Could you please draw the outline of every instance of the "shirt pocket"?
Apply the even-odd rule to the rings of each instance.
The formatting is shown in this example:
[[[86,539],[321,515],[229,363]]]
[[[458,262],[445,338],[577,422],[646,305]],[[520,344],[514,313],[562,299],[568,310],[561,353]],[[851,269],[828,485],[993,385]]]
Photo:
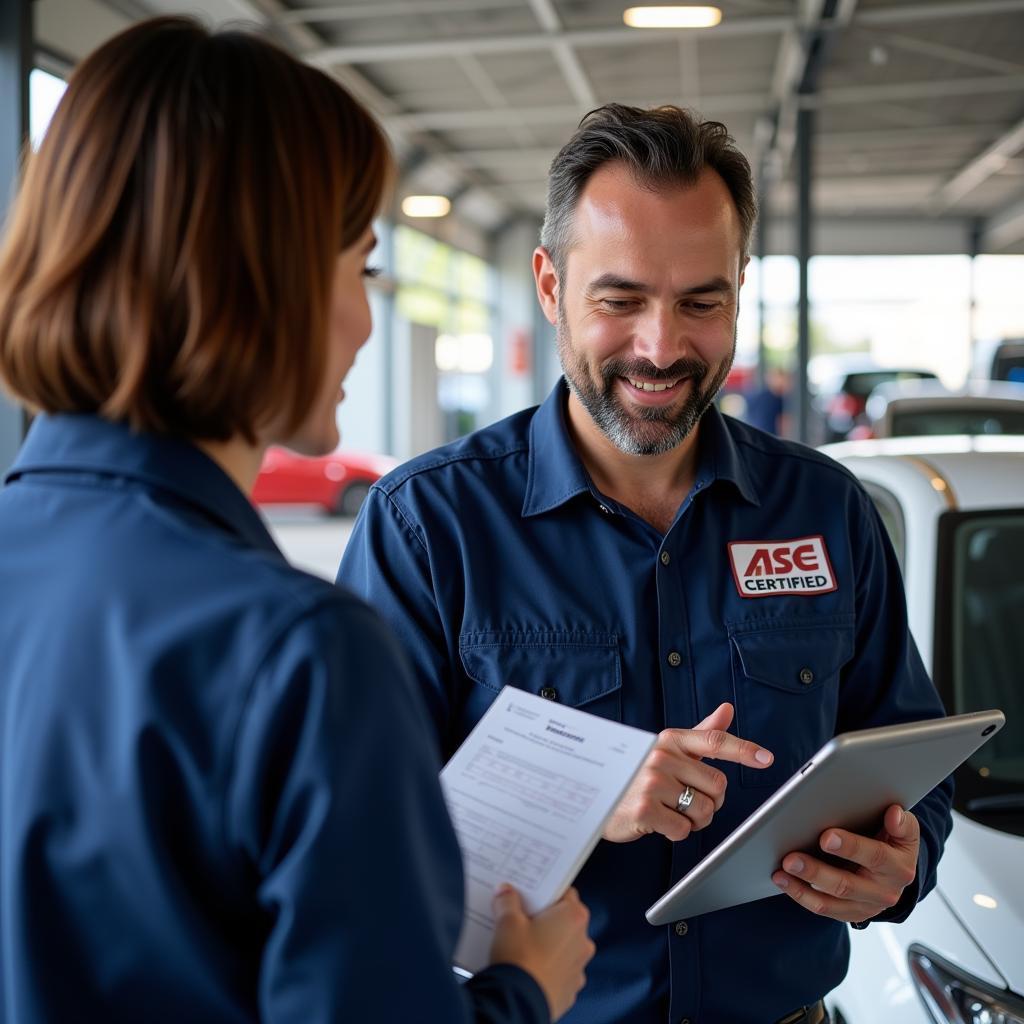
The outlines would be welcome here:
[[[510,631],[465,632],[460,638],[460,656],[466,673],[473,683],[467,698],[466,716],[470,724],[479,719],[504,685],[511,685],[561,704],[617,721],[622,718],[621,693],[622,680],[618,638],[614,633],[553,630],[535,631]]]
[[[827,623],[730,632],[737,735],[767,747],[776,755],[773,764],[765,769],[739,768],[742,786],[778,788],[835,734],[841,669],[854,654],[853,623]]]

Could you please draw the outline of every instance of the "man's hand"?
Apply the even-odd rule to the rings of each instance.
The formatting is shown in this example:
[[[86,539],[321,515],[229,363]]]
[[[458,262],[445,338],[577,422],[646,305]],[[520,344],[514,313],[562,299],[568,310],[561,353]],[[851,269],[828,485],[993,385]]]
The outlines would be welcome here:
[[[851,862],[851,870],[837,867],[801,853],[790,853],[782,861],[782,870],[773,873],[772,880],[800,905],[816,914],[847,922],[863,922],[896,905],[905,889],[916,877],[920,832],[916,816],[893,804],[886,811],[883,827],[874,839],[838,829],[827,829],[819,839],[821,849]]]
[[[732,736],[727,731],[733,720],[733,705],[725,703],[693,729],[667,729],[662,732],[620,803],[606,823],[602,838],[614,842],[629,842],[655,832],[675,841],[684,839],[692,832],[706,827],[723,804],[727,779],[722,772],[704,763],[703,758],[731,761],[755,768],[765,768],[773,762],[773,754],[755,743]],[[677,801],[688,786],[693,792],[693,800],[683,813],[677,810]]]

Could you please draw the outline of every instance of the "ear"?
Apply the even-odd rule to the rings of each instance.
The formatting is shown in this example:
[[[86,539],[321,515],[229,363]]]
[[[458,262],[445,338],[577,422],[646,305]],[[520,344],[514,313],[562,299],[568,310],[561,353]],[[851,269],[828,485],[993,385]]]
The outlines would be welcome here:
[[[553,325],[557,325],[558,311],[559,281],[552,261],[547,249],[541,246],[534,250],[532,263],[538,299],[546,319]]]

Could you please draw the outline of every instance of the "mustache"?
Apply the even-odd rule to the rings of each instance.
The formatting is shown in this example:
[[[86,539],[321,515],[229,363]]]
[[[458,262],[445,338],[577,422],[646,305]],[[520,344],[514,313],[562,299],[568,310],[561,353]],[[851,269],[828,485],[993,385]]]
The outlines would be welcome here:
[[[602,378],[606,383],[618,377],[633,377],[655,382],[676,380],[685,377],[694,378],[698,383],[708,374],[709,368],[703,361],[691,358],[678,359],[667,368],[659,368],[644,360],[613,360],[605,364],[601,369]]]

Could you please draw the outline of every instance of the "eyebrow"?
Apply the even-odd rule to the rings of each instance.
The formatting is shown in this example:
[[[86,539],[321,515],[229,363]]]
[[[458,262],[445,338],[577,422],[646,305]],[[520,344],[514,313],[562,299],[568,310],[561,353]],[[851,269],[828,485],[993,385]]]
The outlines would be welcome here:
[[[377,247],[379,241],[376,235],[373,233],[362,251],[367,254]]]
[[[615,273],[610,272],[601,275],[592,281],[586,290],[590,294],[606,290],[614,290],[650,294],[653,290],[651,286],[644,283],[625,278]],[[715,293],[733,294],[733,286],[727,278],[721,276],[717,276],[707,281],[681,290],[678,295],[693,295]]]

